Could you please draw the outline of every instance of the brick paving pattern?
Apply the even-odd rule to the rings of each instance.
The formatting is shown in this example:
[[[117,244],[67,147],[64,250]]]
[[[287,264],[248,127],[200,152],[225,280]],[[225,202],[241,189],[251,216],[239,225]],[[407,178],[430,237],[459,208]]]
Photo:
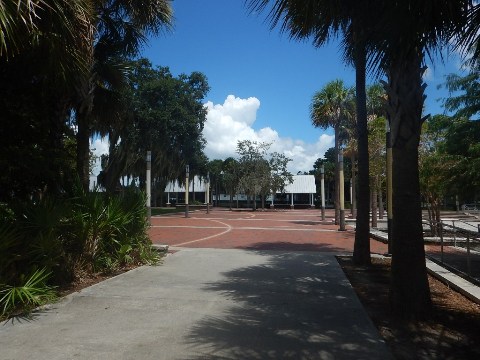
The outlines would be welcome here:
[[[174,247],[211,248],[232,248],[260,250],[320,251],[325,252],[348,253],[353,252],[354,239],[355,235],[353,228],[347,226],[347,231],[338,231],[339,226],[333,224],[334,210],[326,210],[326,221],[321,221],[320,211],[316,209],[301,210],[243,211],[216,209],[212,209],[208,215],[205,210],[190,212],[187,219],[182,212],[166,216],[152,217],[152,224],[149,233],[153,243],[164,244]],[[370,244],[372,253],[384,254],[387,250],[387,246],[381,242],[371,239]]]

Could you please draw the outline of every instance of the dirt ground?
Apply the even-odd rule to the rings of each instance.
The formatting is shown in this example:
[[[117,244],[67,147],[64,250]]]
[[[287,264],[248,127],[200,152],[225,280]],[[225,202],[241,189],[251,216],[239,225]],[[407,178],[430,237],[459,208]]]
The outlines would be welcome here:
[[[372,258],[372,267],[360,267],[353,264],[351,257],[338,257],[339,262],[369,315],[397,359],[480,359],[480,306],[429,275],[429,280],[433,305],[433,315],[430,320],[417,322],[399,322],[391,316],[388,300],[390,259]]]

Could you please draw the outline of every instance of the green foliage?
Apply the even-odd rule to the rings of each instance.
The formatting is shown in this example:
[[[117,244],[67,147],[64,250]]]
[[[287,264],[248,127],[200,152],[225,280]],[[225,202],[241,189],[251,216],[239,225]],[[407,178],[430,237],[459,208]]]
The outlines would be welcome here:
[[[456,117],[464,117],[468,119],[480,115],[480,59],[475,62],[467,75],[463,76],[456,74],[451,74],[447,76],[445,86],[449,92],[449,97],[444,100],[444,106],[447,111],[456,112]]]
[[[460,118],[450,117],[443,115],[436,115],[429,119],[424,126],[420,150],[420,182],[422,189],[422,194],[430,199],[430,203],[438,202],[446,196],[452,196],[459,195],[461,200],[468,202],[474,200],[480,184],[480,163],[479,159],[480,123]]]
[[[151,250],[151,242],[146,234],[147,226],[144,194],[134,190],[111,196],[101,193],[84,193],[81,186],[77,186],[75,192],[76,196],[65,200],[58,199],[54,201],[47,197],[36,203],[20,203],[10,209],[3,207],[2,213],[6,214],[0,223],[0,282],[2,285],[2,305],[8,313],[17,304],[37,304],[35,299],[49,299],[51,284],[62,284],[70,281],[79,275],[96,271],[109,272],[136,264],[156,264],[159,260],[159,254]],[[29,279],[24,274],[33,274]]]
[[[23,311],[32,309],[32,308],[52,301],[56,299],[54,287],[47,285],[47,281],[50,275],[45,268],[36,270],[29,276],[20,275],[18,285],[4,285],[0,284],[0,307],[2,316],[8,316],[13,310],[20,309]]]
[[[118,189],[120,176],[138,177],[142,187],[145,180],[145,155],[147,150],[152,151],[152,178],[156,179],[160,189],[165,186],[167,181],[178,178],[183,172],[186,164],[190,164],[192,175],[205,172],[207,159],[202,153],[205,143],[202,133],[207,111],[202,102],[209,89],[207,79],[202,73],[194,72],[189,75],[181,74],[176,77],[172,75],[168,67],[155,67],[146,59],[140,59],[130,63],[132,71],[129,80],[129,86],[124,91],[124,100],[127,110],[121,117],[121,121],[109,130],[110,151],[108,156],[104,157],[99,181],[110,194]]]
[[[240,156],[238,161],[239,167],[239,175],[238,186],[247,194],[256,196],[259,195],[265,196],[275,192],[283,192],[285,186],[292,181],[292,176],[287,170],[287,166],[290,159],[281,154],[274,152],[269,154],[268,150],[271,144],[254,142],[247,140],[237,142],[237,152]]]

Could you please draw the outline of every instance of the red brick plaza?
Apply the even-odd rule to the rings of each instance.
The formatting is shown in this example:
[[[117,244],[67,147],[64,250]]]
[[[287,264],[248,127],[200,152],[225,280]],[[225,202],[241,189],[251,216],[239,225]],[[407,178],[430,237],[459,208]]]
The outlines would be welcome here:
[[[239,211],[213,208],[208,215],[205,210],[190,212],[187,219],[183,213],[152,217],[152,224],[149,234],[154,244],[166,244],[172,247],[212,248],[232,248],[260,250],[320,251],[325,252],[348,253],[353,252],[355,234],[353,228],[347,226],[347,231],[338,231],[339,226],[333,224],[334,210],[326,210],[326,220],[322,221],[319,209],[297,210]],[[370,243],[372,253],[384,254],[387,250],[387,245],[372,239]]]

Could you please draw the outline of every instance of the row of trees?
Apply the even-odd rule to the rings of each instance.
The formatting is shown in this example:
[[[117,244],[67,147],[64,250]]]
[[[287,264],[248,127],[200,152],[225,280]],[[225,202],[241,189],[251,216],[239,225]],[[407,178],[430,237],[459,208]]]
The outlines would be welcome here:
[[[72,188],[73,180],[77,175],[86,191],[89,184],[90,153],[89,144],[90,138],[95,134],[105,135],[116,131],[116,127],[127,119],[129,114],[124,111],[124,89],[129,86],[130,60],[137,55],[148,36],[171,28],[172,14],[170,2],[154,0],[142,1],[111,0],[107,1],[62,0],[17,1],[9,0],[2,3],[0,21],[0,79],[2,86],[0,93],[0,110],[2,114],[2,126],[0,131],[3,172],[0,187],[0,201],[63,193]]]
[[[109,193],[113,193],[120,187],[121,179],[128,179],[127,184],[138,179],[143,189],[145,182],[145,155],[148,149],[152,151],[152,169],[153,191],[163,193],[168,181],[182,177],[185,166],[188,161],[193,174],[204,173],[207,160],[203,152],[205,142],[202,133],[206,116],[206,110],[202,103],[209,89],[206,77],[202,73],[194,72],[189,75],[184,74],[174,77],[166,66],[154,68],[146,58],[130,62],[129,87],[124,87],[122,93],[122,105],[123,113],[115,127],[106,128],[109,144],[109,154],[102,156],[102,170],[98,178],[99,182]]]
[[[259,195],[262,202],[261,207],[265,208],[265,198],[273,193],[282,192],[287,184],[291,183],[293,179],[291,173],[287,171],[288,164],[291,160],[284,155],[276,152],[269,152],[270,143],[259,143],[255,141],[247,140],[237,142],[237,149],[238,159],[230,157],[223,161],[218,159],[210,161],[207,166],[211,182],[218,195],[221,189],[225,189],[230,198],[230,207],[232,207],[232,199],[235,194],[245,194],[252,199],[254,211],[257,208],[256,199]]]
[[[297,39],[312,38],[315,46],[321,46],[333,36],[342,35],[345,59],[354,65],[356,72],[356,95],[358,159],[358,183],[362,190],[358,196],[358,207],[354,257],[355,263],[370,264],[369,231],[369,174],[366,95],[365,84],[367,63],[379,73],[385,74],[388,80],[383,83],[387,96],[386,112],[390,127],[393,162],[393,225],[391,234],[393,242],[391,304],[396,314],[402,317],[423,317],[431,312],[431,302],[426,270],[423,237],[418,164],[419,144],[422,125],[426,118],[422,116],[424,93],[423,76],[425,56],[449,44],[452,40],[465,49],[473,48],[478,41],[480,5],[468,0],[462,0],[440,3],[431,0],[415,1],[374,1],[273,0],[249,0],[249,5],[252,11],[267,9],[273,28],[280,22],[282,30]]]
[[[448,76],[445,85],[451,89],[461,90],[460,94],[446,99],[445,107],[456,112],[454,116],[436,115],[427,119],[423,126],[419,162],[421,195],[430,212],[430,218],[438,223],[441,208],[458,202],[463,203],[476,200],[479,182],[478,173],[477,145],[478,141],[478,123],[469,119],[478,112],[478,102],[475,98],[478,87],[478,71],[473,68],[467,76],[461,77],[454,75]],[[355,183],[356,156],[357,152],[355,134],[352,130],[351,119],[355,120],[354,91],[343,86],[339,79],[328,84],[312,97],[312,122],[317,126],[325,128],[329,126],[337,129],[337,144],[351,159],[345,163],[345,178]],[[367,86],[368,132],[369,150],[372,227],[377,227],[377,212],[382,218],[386,191],[386,130],[385,103],[386,95],[380,84]],[[324,165],[328,191],[332,181],[337,181],[335,169],[338,165],[338,151],[331,147],[325,154],[323,159],[318,159],[310,173],[320,179],[320,166]],[[346,114],[342,117],[329,116],[330,112],[323,109],[336,109],[333,113]],[[463,103],[452,107],[447,104],[456,103],[461,99],[467,99],[471,105]],[[338,183],[331,187],[335,193],[334,198],[338,201]],[[337,101],[345,92],[349,94],[346,101]],[[452,82],[462,81],[462,89]],[[351,172],[350,163],[355,165]]]
[[[172,29],[172,4],[167,0],[7,0],[0,2],[0,125],[0,291],[0,317],[14,311],[17,306],[29,308],[51,298],[54,286],[73,281],[97,271],[110,271],[125,265],[155,261],[159,258],[153,251],[147,233],[145,198],[138,188],[116,194],[120,179],[139,177],[144,183],[145,155],[147,149],[154,152],[155,181],[177,176],[186,158],[200,156],[204,141],[201,135],[206,112],[201,102],[209,88],[205,76],[199,73],[174,77],[167,68],[155,68],[145,59],[135,60],[148,37]],[[93,136],[105,136],[109,141],[110,154],[102,159],[101,182],[107,190],[106,194],[88,192],[92,156],[89,144]]]

